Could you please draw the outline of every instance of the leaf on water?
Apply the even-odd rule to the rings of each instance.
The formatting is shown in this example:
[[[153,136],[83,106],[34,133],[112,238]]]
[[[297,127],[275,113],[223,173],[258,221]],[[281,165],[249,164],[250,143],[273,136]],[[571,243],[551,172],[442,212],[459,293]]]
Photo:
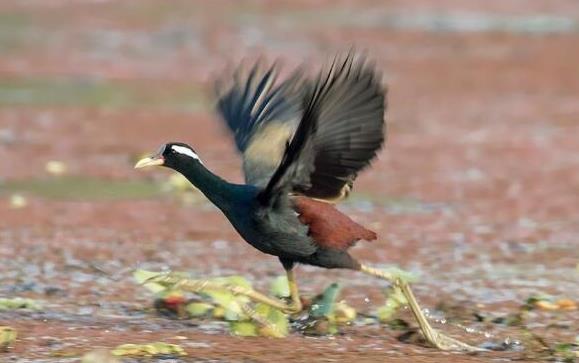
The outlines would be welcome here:
[[[256,305],[255,312],[258,318],[234,321],[230,321],[230,330],[232,334],[240,336],[260,336],[280,338],[287,336],[289,333],[289,321],[287,315],[280,311],[266,304],[260,303]]]
[[[577,303],[570,299],[566,298],[556,299],[550,295],[542,294],[536,294],[528,298],[523,308],[529,310],[533,310],[534,308],[538,308],[543,310],[558,311],[562,310],[567,311],[577,310]]]
[[[7,310],[27,309],[32,310],[41,310],[41,305],[36,301],[31,299],[25,298],[15,297],[17,298],[0,298],[0,311]]]
[[[332,335],[338,333],[337,321],[337,317],[336,313],[338,304],[336,302],[340,289],[339,283],[332,283],[324,292],[313,299],[309,311],[309,318],[301,324],[304,334],[309,335]],[[344,314],[350,314],[353,312],[340,311],[341,319],[345,318]]]
[[[283,275],[275,278],[272,283],[270,289],[270,293],[275,296],[279,298],[285,297],[289,297],[290,296],[290,292],[289,287],[287,276]]]
[[[379,308],[377,312],[377,316],[380,322],[386,322],[390,321],[399,310],[403,306],[407,305],[407,301],[404,295],[399,287],[394,287],[388,290],[391,292],[388,295],[385,305]]]
[[[6,351],[11,344],[16,340],[17,336],[17,331],[13,328],[9,326],[0,326],[0,351]]]
[[[237,296],[230,292],[225,290],[207,290],[200,294],[207,297],[215,304],[219,306],[224,309],[224,314],[223,319],[232,321],[236,320],[242,320],[245,316],[241,307],[241,304],[248,303],[249,299],[244,296]]]
[[[164,273],[150,271],[138,269],[133,272],[133,276],[137,282],[142,285],[150,291],[156,294],[160,293],[168,289],[167,287],[159,283],[150,281],[153,279],[164,275]]]
[[[343,301],[341,301],[336,304],[334,314],[336,323],[341,324],[348,324],[352,322],[356,319],[357,313],[355,309],[347,304]]]
[[[219,306],[215,306],[215,307],[212,312],[212,314],[213,318],[218,319],[225,319],[225,310],[223,307]]]
[[[81,357],[81,363],[121,363],[116,357],[112,355],[110,351],[103,349],[99,349],[88,352]]]
[[[187,354],[181,346],[162,342],[153,342],[155,343],[143,344],[124,344],[118,346],[111,351],[112,355],[123,357],[143,357],[166,356],[186,356]]]
[[[215,308],[216,307],[212,304],[204,302],[193,302],[186,305],[185,310],[189,317],[199,317],[208,316]]]
[[[223,290],[211,289],[204,290],[200,295],[208,297],[214,304],[224,308],[224,314],[223,318],[226,320],[242,320],[246,317],[241,307],[242,304],[246,304],[250,301],[248,297],[241,295],[236,295],[224,288]],[[247,289],[251,289],[252,287],[250,282],[242,276],[231,276],[227,277],[220,277],[212,279],[209,281],[224,285],[238,286]]]
[[[207,280],[210,284],[196,294],[208,300],[207,304],[201,305],[195,304],[189,307],[191,316],[197,316],[204,315],[212,311],[214,318],[224,319],[230,321],[247,319],[241,306],[250,302],[249,298],[241,294],[232,292],[227,288],[232,286],[250,290],[252,287],[250,282],[242,276],[229,276],[227,277],[219,277]],[[184,296],[184,291],[173,288],[170,284],[161,282],[153,281],[159,277],[163,277],[166,273],[161,273],[142,270],[136,270],[133,275],[137,282],[141,284],[154,293],[158,295],[161,303],[161,308],[176,312],[182,315],[188,314],[186,302]],[[186,274],[172,271],[171,276],[183,277],[184,280],[190,279]]]
[[[286,337],[289,333],[289,323],[288,316],[284,313],[266,304],[261,303],[257,304],[255,309],[256,313],[262,316],[270,325],[275,331],[271,332],[266,329],[261,329],[259,334],[263,336],[280,337]]]
[[[313,299],[309,312],[309,315],[314,318],[327,317],[331,316],[334,312],[335,304],[340,288],[339,284],[333,282],[322,294]]]
[[[258,329],[257,325],[251,321],[229,321],[230,332],[234,335],[248,337],[248,336],[253,337],[259,336]]]

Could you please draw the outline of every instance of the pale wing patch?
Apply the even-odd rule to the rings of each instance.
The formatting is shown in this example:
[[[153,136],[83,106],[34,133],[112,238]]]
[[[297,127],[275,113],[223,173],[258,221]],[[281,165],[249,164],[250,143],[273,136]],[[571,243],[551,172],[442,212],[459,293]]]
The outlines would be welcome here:
[[[201,162],[201,161],[198,155],[192,150],[186,147],[176,145],[172,145],[172,150],[180,154],[185,155],[186,155],[197,160]]]
[[[246,159],[253,162],[257,162],[261,164],[276,167],[278,166],[282,159],[288,142],[293,134],[295,127],[292,125],[285,123],[272,123],[265,126],[257,133],[253,137],[244,154]]]

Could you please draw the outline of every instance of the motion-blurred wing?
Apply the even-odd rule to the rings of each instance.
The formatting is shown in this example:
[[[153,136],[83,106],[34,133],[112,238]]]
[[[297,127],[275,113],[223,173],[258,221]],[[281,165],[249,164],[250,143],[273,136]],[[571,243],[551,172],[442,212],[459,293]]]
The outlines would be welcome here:
[[[359,171],[368,166],[384,142],[384,126],[385,92],[373,67],[362,60],[354,61],[352,53],[346,56],[336,58],[327,72],[323,72],[318,78],[307,96],[302,119],[291,142],[287,148],[282,161],[260,198],[265,203],[270,203],[285,192],[293,192],[315,198],[329,200],[341,199],[346,196]]]
[[[385,131],[384,113],[385,109],[385,91],[381,84],[381,80],[374,67],[363,60],[354,61],[352,54],[348,54],[344,59],[337,59],[329,72],[333,81],[319,107],[317,131],[315,135],[315,153],[314,170],[310,177],[310,185],[296,185],[294,191],[315,198],[335,201],[345,198],[350,191],[357,174],[371,162],[384,143]]]
[[[296,72],[286,81],[276,85],[277,69],[275,64],[268,68],[263,67],[259,62],[249,69],[241,66],[232,75],[217,82],[217,91],[218,97],[217,108],[227,125],[234,135],[237,148],[243,155],[243,166],[246,182],[264,188],[280,163],[287,144],[295,131],[300,118],[303,95],[300,90],[301,78],[300,73]]]

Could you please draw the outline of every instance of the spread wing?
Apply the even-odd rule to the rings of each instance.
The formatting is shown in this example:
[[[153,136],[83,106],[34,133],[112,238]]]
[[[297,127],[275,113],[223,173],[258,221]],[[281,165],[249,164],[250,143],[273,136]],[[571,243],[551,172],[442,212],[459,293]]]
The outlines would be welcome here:
[[[243,166],[246,183],[261,187],[265,187],[281,161],[287,144],[296,130],[302,111],[303,87],[301,74],[298,70],[285,81],[276,85],[278,69],[275,64],[267,68],[258,62],[250,68],[242,66],[236,69],[232,76],[228,75],[217,82],[217,92],[218,98],[217,109],[234,136],[236,145],[243,157]]]
[[[328,71],[322,73],[310,87],[308,94],[305,98],[303,115],[296,131],[284,154],[282,161],[259,198],[262,203],[272,205],[281,196],[291,192],[326,200],[340,199],[346,195],[359,171],[368,166],[384,143],[384,130],[385,92],[373,67],[362,59],[355,61],[352,53],[342,57],[336,57]]]

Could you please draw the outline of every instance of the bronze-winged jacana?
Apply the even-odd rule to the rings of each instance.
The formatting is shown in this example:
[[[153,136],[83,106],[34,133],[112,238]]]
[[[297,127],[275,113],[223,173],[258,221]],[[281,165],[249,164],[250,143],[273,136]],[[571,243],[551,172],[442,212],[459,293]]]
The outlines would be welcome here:
[[[180,172],[220,209],[243,238],[260,251],[278,257],[287,273],[291,297],[289,304],[251,290],[229,286],[233,292],[270,305],[289,313],[298,313],[302,308],[293,270],[295,263],[314,265],[325,268],[339,268],[355,270],[390,281],[401,289],[428,342],[441,349],[478,350],[431,328],[407,283],[398,277],[360,263],[347,252],[358,240],[375,240],[377,234],[356,223],[332,205],[347,196],[358,173],[369,165],[384,142],[385,124],[384,119],[386,91],[373,65],[351,54],[336,57],[330,67],[311,80],[297,70],[284,82],[277,82],[277,67],[262,68],[259,63],[248,69],[241,65],[230,78],[217,83],[218,102],[217,109],[234,135],[236,146],[242,154],[246,184],[232,184],[214,174],[206,168],[193,148],[183,143],[167,143],[154,156],[140,160],[134,167],[162,165]],[[192,290],[199,291],[209,286],[210,281],[192,280],[186,284]]]

